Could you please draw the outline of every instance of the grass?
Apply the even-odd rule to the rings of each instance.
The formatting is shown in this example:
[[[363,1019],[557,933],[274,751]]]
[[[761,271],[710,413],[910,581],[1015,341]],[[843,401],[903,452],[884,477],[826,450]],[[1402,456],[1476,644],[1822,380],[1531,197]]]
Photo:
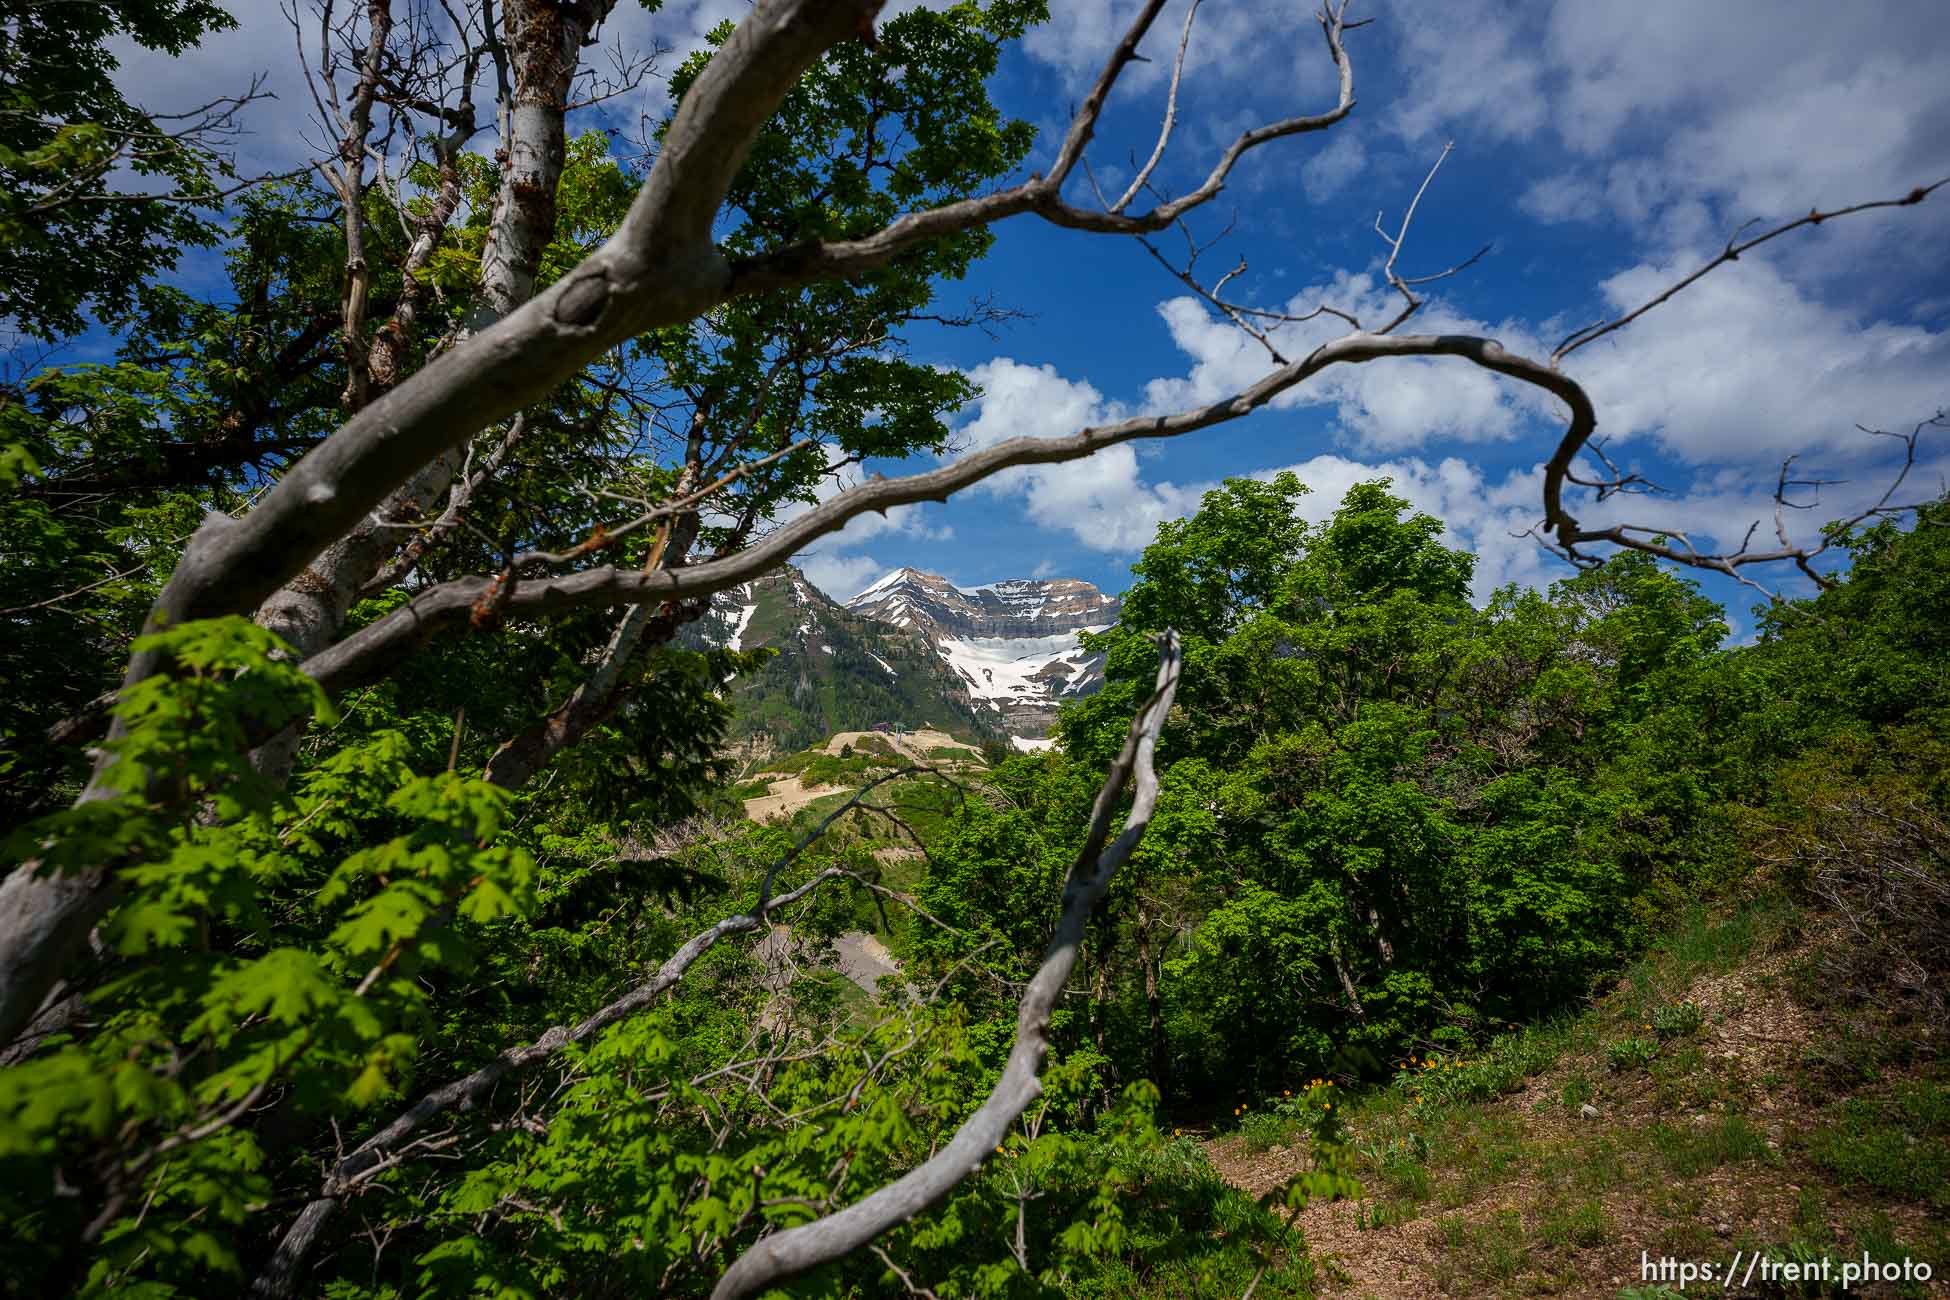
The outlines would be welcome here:
[[[878,755],[894,761],[902,761],[902,756],[890,740],[884,736],[876,734],[868,734],[850,743],[855,751]]]
[[[1435,1222],[1444,1252],[1436,1268],[1436,1281],[1444,1291],[1478,1295],[1486,1283],[1511,1283],[1533,1263],[1518,1210],[1499,1210],[1483,1220],[1471,1220],[1459,1215],[1446,1215]]]
[[[1830,1108],[1823,1123],[1807,1139],[1807,1153],[1814,1162],[1845,1183],[1950,1209],[1950,1090],[1935,1082],[1920,1081],[1898,1085],[1878,1095],[1848,1099]]]
[[[1622,1294],[1610,1280],[1640,1248],[1681,1258],[1722,1258],[1738,1247],[1781,1258],[1950,1259],[1950,1086],[1940,1051],[1920,1077],[1884,1079],[1871,1090],[1809,1108],[1822,1083],[1804,1047],[1797,1056],[1791,1043],[1757,1058],[1755,1044],[1785,1041],[1742,1034],[1742,1018],[1793,991],[1754,963],[1800,932],[1804,922],[1791,906],[1768,899],[1722,917],[1698,909],[1681,918],[1669,940],[1633,966],[1610,995],[1576,1016],[1504,1035],[1469,1053],[1414,1058],[1387,1083],[1343,1097],[1355,1172],[1366,1192],[1355,1225],[1433,1249],[1428,1279],[1451,1295]],[[1249,1151],[1305,1144],[1306,1135],[1272,1100],[1236,1120]],[[1801,1188],[1802,1209],[1791,1224],[1782,1213],[1781,1188]],[[1400,1245],[1379,1252],[1398,1261]]]
[[[1454,1109],[1429,1140],[1431,1165],[1454,1172],[1437,1187],[1437,1200],[1451,1208],[1469,1203],[1485,1188],[1501,1182],[1514,1173],[1530,1154],[1522,1119],[1503,1108],[1478,1103]]]
[[[1613,1239],[1613,1227],[1600,1199],[1588,1196],[1577,1201],[1561,1205],[1547,1212],[1538,1226],[1537,1237],[1546,1246],[1558,1248],[1585,1248],[1603,1245]]]
[[[1688,1178],[1731,1164],[1746,1161],[1777,1163],[1779,1158],[1764,1136],[1741,1114],[1730,1114],[1704,1123],[1678,1125],[1652,1124],[1647,1131],[1650,1143],[1672,1174]]]
[[[935,746],[926,751],[927,759],[939,761],[956,761],[982,763],[980,751],[954,746]]]
[[[1622,1009],[1628,1021],[1653,1028],[1657,1014],[1682,1002],[1693,982],[1702,974],[1729,973],[1757,952],[1784,941],[1800,923],[1800,907],[1787,897],[1769,894],[1729,912],[1718,912],[1702,904],[1691,907],[1678,917],[1656,947],[1624,972]]]

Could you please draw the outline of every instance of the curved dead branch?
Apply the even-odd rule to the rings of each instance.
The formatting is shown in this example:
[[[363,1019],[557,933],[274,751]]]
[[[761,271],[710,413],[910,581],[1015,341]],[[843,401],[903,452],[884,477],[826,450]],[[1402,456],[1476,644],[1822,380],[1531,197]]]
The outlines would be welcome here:
[[[1633,310],[1579,329],[1562,340],[1550,355],[1554,365],[1574,351],[1625,326],[1656,307],[1668,301],[1720,266],[1736,260],[1747,251],[1803,227],[1817,226],[1829,220],[1874,210],[1920,204],[1934,191],[1950,183],[1950,176],[1917,187],[1898,198],[1866,201],[1826,211],[1812,209],[1805,215],[1743,240],[1738,231],[1714,258]],[[1748,223],[1743,232],[1756,223]]]
[[[1720,572],[1770,597],[1776,595],[1739,572],[1745,567],[1791,563],[1820,589],[1834,588],[1836,579],[1813,568],[1813,561],[1838,545],[1857,527],[1873,519],[1895,518],[1915,512],[1922,502],[1898,502],[1894,498],[1915,467],[1920,440],[1926,431],[1950,427],[1950,414],[1941,411],[1917,422],[1908,433],[1862,428],[1866,435],[1900,441],[1904,446],[1903,462],[1878,498],[1867,507],[1824,525],[1819,541],[1801,546],[1789,538],[1786,511],[1814,509],[1815,502],[1790,500],[1790,491],[1832,485],[1840,480],[1789,477],[1798,455],[1788,457],[1781,465],[1773,495],[1776,547],[1754,551],[1750,545],[1761,521],[1752,522],[1737,549],[1718,552],[1700,551],[1685,531],[1662,525],[1620,524],[1601,529],[1582,529],[1566,517],[1572,527],[1544,540],[1552,550],[1574,563],[1589,565],[1602,558],[1576,549],[1581,544],[1605,542],[1693,567]],[[1635,474],[1598,484],[1573,477],[1570,481],[1597,488],[1599,499],[1643,481]],[[1594,452],[1610,470],[1610,460],[1594,447]]]
[[[1152,757],[1179,681],[1183,651],[1175,632],[1162,635],[1156,691],[1133,718],[1123,749],[1113,763],[1095,803],[1087,837],[1066,882],[1057,928],[1042,962],[1020,1000],[1016,1039],[1001,1076],[985,1102],[935,1155],[909,1173],[838,1212],[764,1238],[733,1263],[712,1292],[712,1300],[736,1300],[867,1246],[882,1232],[923,1212],[975,1171],[1042,1090],[1039,1075],[1048,1047],[1049,1018],[1074,966],[1087,923],[1119,867],[1128,859],[1145,832],[1159,789]],[[1134,786],[1133,805],[1117,838],[1106,846],[1112,821],[1127,785]]]
[[[771,892],[778,875],[824,835],[843,813],[858,805],[873,788],[898,777],[934,773],[932,768],[914,764],[884,776],[861,788],[768,868],[751,909],[721,920],[687,940],[649,978],[575,1025],[554,1026],[531,1043],[505,1050],[479,1069],[432,1091],[336,1163],[327,1174],[320,1194],[306,1205],[281,1238],[277,1250],[256,1279],[249,1294],[259,1300],[290,1296],[305,1264],[345,1196],[393,1165],[422,1129],[442,1114],[471,1108],[510,1075],[547,1061],[567,1046],[581,1042],[653,1005],[658,997],[677,984],[700,958],[728,936],[760,930],[769,914],[803,900],[830,881],[844,877],[901,902],[904,898],[843,867],[825,868],[794,889],[775,895]]]
[[[1168,415],[1136,417],[1053,438],[1016,437],[927,472],[891,479],[875,478],[836,495],[736,555],[706,563],[648,573],[611,567],[518,582],[510,593],[497,577],[475,576],[431,587],[402,607],[303,663],[305,671],[334,693],[373,679],[432,634],[468,625],[472,611],[490,596],[507,617],[530,616],[580,607],[693,599],[726,590],[767,573],[819,538],[836,531],[861,514],[924,501],[938,501],[1011,467],[1078,460],[1117,444],[1138,439],[1174,437],[1241,418],[1331,366],[1404,356],[1454,356],[1549,391],[1570,406],[1573,418],[1566,438],[1575,451],[1596,425],[1591,403],[1577,383],[1547,366],[1510,352],[1493,339],[1460,335],[1390,335],[1354,333],[1329,342],[1235,394],[1195,409]]]

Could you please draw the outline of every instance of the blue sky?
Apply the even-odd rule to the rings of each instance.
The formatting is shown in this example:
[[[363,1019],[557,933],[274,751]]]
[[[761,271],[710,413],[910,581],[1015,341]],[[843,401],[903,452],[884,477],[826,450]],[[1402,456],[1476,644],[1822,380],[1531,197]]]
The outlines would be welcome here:
[[[1442,268],[1491,243],[1495,252],[1434,291],[1414,330],[1483,333],[1539,358],[1569,329],[1637,304],[1708,258],[1741,223],[1897,194],[1950,173],[1950,7],[1937,0],[1835,6],[1810,0],[1355,3],[1349,17],[1375,20],[1349,36],[1358,107],[1340,128],[1258,149],[1192,225],[1203,238],[1236,224],[1202,264],[1217,274],[1246,258],[1232,295],[1268,308],[1381,308],[1376,210],[1394,221],[1447,141],[1455,146],[1423,201],[1401,262],[1410,275]],[[1673,491],[1579,514],[1688,528],[1702,541],[1731,544],[1755,517],[1771,532],[1773,475],[1784,455],[1844,484],[1823,489],[1822,508],[1790,518],[1800,534],[1882,490],[1888,451],[1854,425],[1907,429],[1950,401],[1950,190],[1929,203],[1804,231],[1750,255],[1565,366],[1591,390],[1614,457]],[[842,600],[890,568],[909,563],[966,585],[1028,575],[1079,576],[1115,591],[1159,520],[1188,512],[1219,478],[1294,468],[1314,489],[1308,512],[1326,515],[1349,483],[1383,474],[1479,558],[1479,592],[1507,581],[1544,584],[1567,571],[1520,532],[1541,513],[1537,468],[1558,437],[1550,404],[1458,362],[1411,361],[1325,374],[1280,406],[1213,431],[1011,476],[948,503],[863,520],[800,558],[811,579]],[[997,335],[941,331],[916,336],[915,356],[970,373],[985,389],[958,424],[964,446],[1193,404],[1245,386],[1268,367],[1256,345],[1205,310],[1130,240],[1061,231],[1024,216],[1002,224],[994,253],[944,299],[984,295],[1029,314]],[[1172,194],[1189,188],[1242,126],[1331,106],[1334,74],[1308,6],[1285,0],[1205,0],[1194,28],[1178,128],[1156,183]],[[1053,20],[1008,58],[993,90],[1003,108],[1044,128],[1031,168],[1041,166],[1134,5],[1127,0],[1052,0]],[[130,59],[131,88],[151,104],[193,98],[212,76],[262,66],[284,90],[250,145],[268,162],[297,147],[309,100],[291,80],[291,33],[272,0],[249,0],[244,30],[185,60]],[[1185,0],[1176,0],[1113,100],[1090,156],[1107,188],[1119,187],[1154,141]],[[715,21],[743,13],[739,0],[671,0],[653,16],[624,1],[609,24],[615,40],[691,49]],[[1925,444],[1912,496],[1934,495],[1950,463],[1950,433]],[[1756,593],[1708,579],[1742,628]],[[1323,341],[1346,327],[1330,321],[1295,329],[1287,341]],[[655,86],[626,115],[660,109]],[[1798,591],[1788,573],[1761,580]]]
[[[1456,144],[1419,209],[1401,266],[1410,273],[1438,270],[1491,243],[1495,252],[1436,291],[1415,329],[1485,333],[1539,357],[1569,329],[1637,304],[1711,255],[1739,223],[1889,195],[1950,173],[1950,10],[1939,4],[1865,6],[1840,25],[1832,8],[1784,3],[1516,5],[1356,6],[1376,23],[1349,35],[1358,106],[1343,128],[1261,149],[1194,224],[1201,237],[1237,225],[1203,262],[1219,273],[1246,258],[1237,296],[1265,307],[1381,304],[1376,210],[1395,220],[1447,140]],[[1887,480],[1888,457],[1856,424],[1905,429],[1950,401],[1950,200],[1810,231],[1724,268],[1683,297],[1566,364],[1593,392],[1615,456],[1673,491],[1671,499],[1627,501],[1630,516],[1733,542],[1756,516],[1771,533],[1773,475],[1784,455],[1846,484],[1823,489],[1823,503],[1841,511]],[[1308,510],[1325,515],[1350,482],[1382,473],[1479,556],[1479,591],[1507,581],[1541,584],[1567,571],[1519,532],[1541,513],[1536,468],[1561,429],[1547,404],[1456,362],[1409,362],[1326,376],[1297,401],[1214,431],[1029,474],[884,526],[877,519],[806,557],[808,573],[838,596],[905,562],[967,584],[1040,572],[1081,577],[1115,590],[1159,518],[1186,513],[1218,478],[1295,467],[1314,490]],[[963,424],[969,446],[1018,433],[1059,433],[1104,416],[1178,408],[1242,387],[1267,368],[1255,345],[1196,304],[1139,247],[1024,220],[1002,225],[997,248],[968,287],[1033,314],[993,341],[973,333],[924,341],[921,354],[975,374],[988,391]],[[1198,16],[1181,123],[1163,177],[1170,193],[1184,189],[1239,126],[1332,104],[1331,71],[1317,29],[1294,4],[1207,2]],[[1131,6],[1075,2],[1006,66],[996,96],[1054,138]],[[1151,79],[1119,90],[1092,156],[1115,181],[1150,150],[1182,7],[1172,6],[1148,43]],[[1939,490],[1950,437],[1938,436],[1913,484],[1921,495]],[[1741,626],[1757,594],[1708,579]],[[1828,510],[1790,517],[1804,536]],[[1793,591],[1790,574],[1762,579]]]

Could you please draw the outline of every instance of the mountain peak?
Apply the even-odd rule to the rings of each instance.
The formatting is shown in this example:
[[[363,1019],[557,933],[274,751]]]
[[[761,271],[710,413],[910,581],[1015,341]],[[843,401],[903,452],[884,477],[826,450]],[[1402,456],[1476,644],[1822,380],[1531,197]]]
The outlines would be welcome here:
[[[908,583],[945,583],[945,579],[937,575],[928,574],[911,567],[903,567],[889,572],[845,602],[850,606],[891,588]]]

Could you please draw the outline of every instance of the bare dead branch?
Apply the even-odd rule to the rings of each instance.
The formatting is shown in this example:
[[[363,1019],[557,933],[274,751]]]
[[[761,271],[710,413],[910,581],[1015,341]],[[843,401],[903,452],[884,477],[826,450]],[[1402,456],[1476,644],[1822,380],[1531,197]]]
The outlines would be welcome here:
[[[566,1046],[584,1041],[644,1009],[681,980],[698,959],[729,935],[760,930],[769,914],[811,896],[819,887],[837,878],[859,879],[856,873],[840,867],[825,868],[794,889],[773,896],[771,888],[778,875],[822,836],[834,818],[829,818],[769,867],[752,908],[721,920],[687,940],[647,980],[573,1026],[556,1026],[529,1044],[504,1051],[483,1067],[430,1093],[336,1163],[327,1175],[320,1195],[307,1204],[281,1238],[277,1250],[254,1282],[251,1294],[258,1298],[290,1296],[319,1237],[345,1196],[396,1161],[389,1158],[430,1121],[450,1111],[468,1109],[508,1076],[550,1059]]]
[[[1325,344],[1238,393],[1199,408],[1171,415],[1137,417],[1054,438],[1014,438],[929,471],[894,479],[874,478],[848,489],[770,533],[765,539],[726,559],[647,574],[628,569],[600,568],[528,581],[507,596],[503,611],[512,618],[586,606],[671,601],[710,595],[755,579],[860,514],[931,500],[939,500],[1010,467],[1077,460],[1107,447],[1135,439],[1174,437],[1241,418],[1328,367],[1400,356],[1454,356],[1549,391],[1570,405],[1579,447],[1596,421],[1588,398],[1574,381],[1557,371],[1509,352],[1493,340],[1461,335],[1380,335],[1355,332]],[[477,603],[499,590],[493,577],[475,576],[430,587],[406,605],[305,661],[304,670],[333,693],[371,679],[428,636],[465,626]]]
[[[1188,7],[1174,64],[1165,110],[1158,139],[1150,156],[1121,197],[1107,209],[1113,213],[1121,213],[1145,186],[1162,158],[1175,123],[1179,90],[1193,25],[1201,0],[1192,0]]]
[[[1902,441],[1904,460],[1875,502],[1847,517],[1829,522],[1823,529],[1820,542],[1797,546],[1787,535],[1784,510],[1812,508],[1817,502],[1796,502],[1787,498],[1791,488],[1828,486],[1840,480],[1788,478],[1795,456],[1783,463],[1774,493],[1778,547],[1757,551],[1749,548],[1759,520],[1749,527],[1740,547],[1725,551],[1701,551],[1685,532],[1668,527],[1624,523],[1601,529],[1582,528],[1568,514],[1561,517],[1559,528],[1551,529],[1548,522],[1530,531],[1549,548],[1573,563],[1589,566],[1601,558],[1581,548],[1598,541],[1640,551],[1671,561],[1724,574],[1772,599],[1779,595],[1742,574],[1741,569],[1790,563],[1823,590],[1833,586],[1835,579],[1813,568],[1813,561],[1840,544],[1853,529],[1873,519],[1898,517],[1914,512],[1923,501],[1898,502],[1894,498],[1915,467],[1920,439],[1929,430],[1950,427],[1950,416],[1942,411],[1917,423],[1908,433],[1864,429],[1869,435]],[[1624,479],[1600,485],[1599,498],[1619,489]],[[1548,505],[1553,481],[1551,467],[1547,466],[1545,488]],[[1586,482],[1565,474],[1559,481]]]
[[[1574,351],[1625,326],[1656,307],[1668,301],[1718,267],[1734,260],[1753,248],[1806,226],[1817,226],[1829,220],[1873,210],[1920,204],[1932,193],[1950,182],[1950,176],[1913,189],[1900,198],[1867,201],[1823,212],[1818,209],[1743,241],[1737,231],[1719,254],[1696,270],[1636,308],[1622,315],[1592,324],[1570,334],[1552,351],[1551,360],[1554,365]]]
[[[1154,693],[1134,717],[1125,742],[1096,799],[1086,839],[1066,882],[1060,918],[1044,959],[1021,998],[1015,1041],[1001,1077],[984,1103],[932,1157],[906,1175],[836,1213],[763,1238],[736,1261],[712,1291],[713,1300],[731,1300],[770,1287],[870,1244],[879,1234],[927,1209],[979,1168],[1028,1105],[1038,1097],[1050,1015],[1076,961],[1087,924],[1115,874],[1144,835],[1159,787],[1153,764],[1155,746],[1170,709],[1182,667],[1182,650],[1176,633],[1167,630],[1160,639],[1160,664]],[[1132,806],[1116,839],[1105,845],[1127,784],[1134,787]]]

